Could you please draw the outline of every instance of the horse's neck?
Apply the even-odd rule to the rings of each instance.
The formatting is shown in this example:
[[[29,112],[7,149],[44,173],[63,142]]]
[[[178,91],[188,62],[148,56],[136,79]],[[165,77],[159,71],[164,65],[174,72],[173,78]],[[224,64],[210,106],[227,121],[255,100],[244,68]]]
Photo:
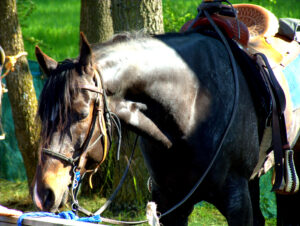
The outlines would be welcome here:
[[[98,61],[98,65],[101,71],[104,75],[104,82],[109,92],[113,93],[117,96],[124,98],[128,92],[139,93],[144,94],[161,105],[163,109],[168,111],[172,116],[181,129],[184,134],[187,134],[195,120],[195,107],[199,85],[195,75],[173,49],[170,48],[161,41],[152,39],[147,42],[142,43],[134,43],[131,45],[119,47],[118,51]]]

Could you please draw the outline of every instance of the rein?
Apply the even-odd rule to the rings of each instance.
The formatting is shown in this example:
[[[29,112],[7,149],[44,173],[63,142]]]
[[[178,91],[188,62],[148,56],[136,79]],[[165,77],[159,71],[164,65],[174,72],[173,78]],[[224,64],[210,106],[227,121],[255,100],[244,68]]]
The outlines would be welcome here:
[[[204,1],[204,5],[203,2],[198,9],[199,11],[197,16],[195,20],[199,17],[204,15],[208,20],[212,26],[219,36],[225,47],[228,53],[232,68],[233,73],[233,77],[235,89],[233,108],[232,109],[230,119],[225,129],[216,151],[213,156],[213,157],[202,176],[201,176],[197,182],[192,188],[188,194],[179,202],[171,208],[165,212],[161,214],[158,218],[160,219],[165,216],[172,212],[179,207],[184,203],[191,197],[202,182],[208,173],[215,162],[220,152],[226,137],[231,127],[236,114],[237,110],[239,95],[239,82],[238,78],[237,67],[233,54],[227,41],[223,34],[213,20],[210,15],[211,11],[209,7],[209,2]],[[148,220],[138,221],[134,222],[120,221],[103,218],[103,222],[115,224],[130,225],[136,225],[148,222]],[[106,206],[105,205],[93,214],[101,214],[105,210]],[[233,13],[237,17],[233,10],[232,14]],[[126,171],[123,176],[126,176]],[[118,188],[121,183],[118,185]],[[116,193],[117,191],[113,192]],[[107,201],[110,202],[110,200]],[[217,2],[220,3],[222,2]]]
[[[198,180],[196,184],[195,184],[187,195],[179,202],[167,211],[163,213],[159,216],[159,219],[167,215],[172,212],[183,204],[191,197],[202,182],[212,167],[214,163],[220,152],[226,137],[231,127],[236,114],[239,96],[239,82],[238,78],[237,67],[233,54],[229,45],[225,37],[213,20],[210,15],[212,13],[210,4],[217,6],[214,4],[221,4],[221,1],[216,3],[204,0],[200,5],[198,9],[198,13],[194,21],[195,21],[200,17],[204,15],[208,20],[212,26],[219,36],[225,47],[228,53],[232,68],[233,72],[233,77],[235,88],[234,100],[233,107],[231,113],[230,119],[227,125],[220,141],[217,147],[218,147],[213,156],[209,164],[203,174]],[[213,10],[221,9],[221,7],[218,7]],[[193,28],[191,25],[189,29]],[[227,0],[224,1],[228,2]]]

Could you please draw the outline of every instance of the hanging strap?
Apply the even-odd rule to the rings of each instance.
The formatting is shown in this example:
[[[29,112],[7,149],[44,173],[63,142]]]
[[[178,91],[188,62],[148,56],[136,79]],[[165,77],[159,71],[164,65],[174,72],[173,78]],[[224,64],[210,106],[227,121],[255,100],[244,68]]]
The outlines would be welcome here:
[[[283,180],[284,174],[284,162],[283,164],[284,156],[284,151],[291,149],[287,138],[285,120],[284,115],[285,105],[286,105],[284,93],[277,80],[271,68],[265,55],[261,53],[257,53],[253,56],[255,56],[263,61],[258,63],[262,68],[262,74],[267,85],[269,89],[270,94],[272,103],[272,141],[274,154],[275,164],[275,181],[273,185],[272,191],[277,191],[282,190],[282,186],[284,182]]]

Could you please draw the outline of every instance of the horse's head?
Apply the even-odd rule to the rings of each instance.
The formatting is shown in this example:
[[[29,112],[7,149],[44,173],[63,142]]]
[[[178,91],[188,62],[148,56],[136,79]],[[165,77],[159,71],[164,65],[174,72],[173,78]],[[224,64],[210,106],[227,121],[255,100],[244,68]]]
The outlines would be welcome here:
[[[81,33],[81,45],[79,59],[71,60],[65,60],[59,63],[46,55],[36,46],[36,56],[40,66],[48,78],[41,93],[38,114],[42,124],[41,139],[39,157],[36,173],[32,186],[33,201],[38,208],[45,211],[55,211],[67,201],[68,189],[72,181],[74,171],[86,172],[86,160],[91,160],[99,164],[105,159],[108,143],[104,115],[104,101],[102,85],[99,73],[94,67],[91,49],[84,36]]]

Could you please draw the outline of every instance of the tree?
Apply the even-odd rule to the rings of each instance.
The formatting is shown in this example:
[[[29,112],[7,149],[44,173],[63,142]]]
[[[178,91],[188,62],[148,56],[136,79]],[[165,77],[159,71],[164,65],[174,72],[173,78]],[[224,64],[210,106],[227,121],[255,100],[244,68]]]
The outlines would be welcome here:
[[[125,31],[137,31],[142,29],[146,29],[146,32],[150,34],[157,34],[164,33],[163,21],[162,6],[162,0],[125,0],[127,1],[119,0],[112,0],[112,13],[114,32],[119,33]]]
[[[162,0],[109,0],[105,1],[81,0],[81,15],[80,30],[84,32],[91,43],[103,42],[110,38],[115,33],[119,33],[125,31],[137,31],[144,29],[151,34],[164,33],[162,11]],[[146,187],[148,176],[146,168],[144,164],[143,157],[140,150],[136,150],[131,168],[126,180],[119,193],[115,201],[112,205],[114,209],[121,209],[125,207],[134,207],[141,204],[150,198]],[[125,139],[122,143],[120,162],[116,162],[115,153],[110,153],[110,159],[106,160],[105,165],[101,167],[102,171],[99,185],[103,187],[104,182],[114,188],[118,185],[128,161],[131,152],[135,137],[133,133],[128,133]],[[108,176],[113,182],[107,183]]]
[[[119,0],[111,0],[113,28],[115,33],[121,33],[127,31],[138,31],[144,29],[146,33],[153,34],[159,34],[164,32],[162,10],[162,1],[158,0],[129,0],[125,1]],[[139,148],[137,148],[128,177],[117,197],[117,201],[113,203],[113,209],[131,208],[142,204],[149,199],[149,193],[147,189],[147,181],[149,176],[146,169],[141,151]],[[120,180],[124,170],[126,167],[131,152],[135,137],[134,133],[128,132],[125,147],[123,141],[121,160],[115,164],[113,179],[113,187],[116,187]]]
[[[37,100],[33,84],[32,76],[30,72],[27,60],[25,56],[21,56],[17,61],[15,66],[15,70],[10,72],[5,78],[8,90],[8,94],[11,105],[15,128],[16,137],[17,139],[19,148],[23,157],[25,167],[28,181],[28,184],[30,184],[35,173],[35,168],[36,164],[39,134],[39,123],[36,123],[35,117],[37,109]],[[0,0],[0,13],[1,17],[0,24],[0,44],[3,48],[7,56],[15,56],[25,51],[20,26],[18,20],[16,5],[16,0]]]
[[[113,28],[111,14],[111,0],[81,0],[81,5],[80,26],[80,30],[85,34],[87,38],[90,43],[96,43],[103,42],[109,39],[113,34]]]

